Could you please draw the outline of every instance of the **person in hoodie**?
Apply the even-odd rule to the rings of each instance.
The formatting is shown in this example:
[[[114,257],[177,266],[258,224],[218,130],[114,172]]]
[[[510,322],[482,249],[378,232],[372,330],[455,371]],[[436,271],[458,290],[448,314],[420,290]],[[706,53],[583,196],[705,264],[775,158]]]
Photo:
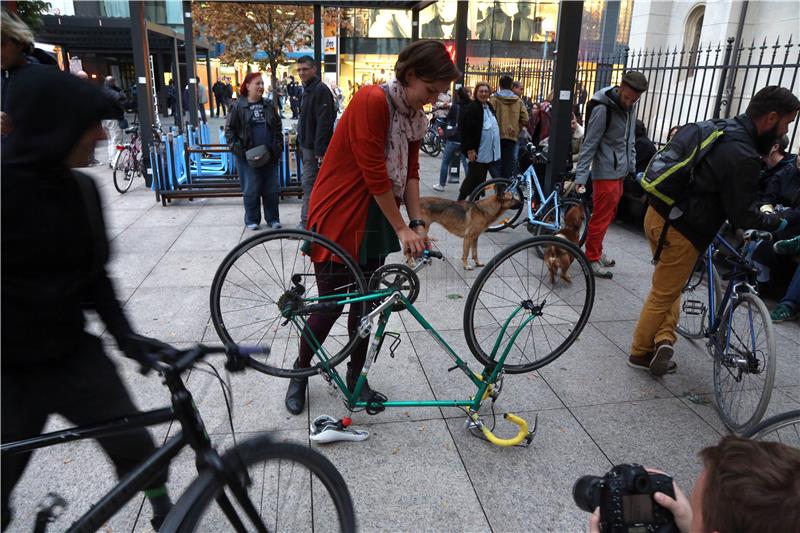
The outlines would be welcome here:
[[[53,68],[27,68],[17,74],[7,96],[16,104],[8,110],[16,130],[2,150],[2,276],[0,295],[2,338],[2,443],[38,436],[52,413],[60,414],[76,425],[94,424],[138,412],[99,338],[85,331],[84,308],[95,309],[124,354],[146,366],[149,357],[129,336],[134,332],[117,299],[106,270],[109,248],[102,216],[100,196],[92,178],[73,169],[88,165],[97,141],[104,138],[101,120],[121,118],[119,106],[98,87]],[[100,438],[98,442],[113,463],[120,478],[157,450],[148,430],[142,428],[119,435]],[[11,522],[10,495],[30,460],[31,453],[2,455],[2,529]],[[167,471],[161,472],[144,490],[153,508],[153,525],[157,528],[172,506],[165,487]]]
[[[594,209],[588,225],[585,251],[594,275],[601,278],[610,279],[614,276],[607,268],[615,266],[615,261],[603,254],[603,241],[608,228],[616,214],[617,207],[622,196],[624,178],[636,172],[635,127],[636,116],[634,106],[648,86],[647,78],[638,71],[628,71],[623,74],[621,85],[603,88],[592,96],[591,111],[585,129],[585,135],[576,167],[576,181],[565,183],[565,191],[570,192],[575,185],[585,186],[591,176]]]
[[[526,107],[522,101],[512,90],[513,80],[510,76],[505,75],[500,77],[498,91],[490,98],[490,102],[495,111],[500,132],[501,156],[501,176],[506,179],[510,179],[513,175],[520,132],[525,128],[528,122],[528,115]]]

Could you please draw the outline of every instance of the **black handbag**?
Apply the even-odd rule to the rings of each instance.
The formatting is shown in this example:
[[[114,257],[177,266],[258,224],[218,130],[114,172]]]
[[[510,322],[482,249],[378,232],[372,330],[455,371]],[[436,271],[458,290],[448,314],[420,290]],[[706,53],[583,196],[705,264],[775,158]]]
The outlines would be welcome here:
[[[252,167],[257,168],[261,167],[271,162],[273,157],[270,148],[266,145],[259,145],[246,151],[245,155],[249,165]]]

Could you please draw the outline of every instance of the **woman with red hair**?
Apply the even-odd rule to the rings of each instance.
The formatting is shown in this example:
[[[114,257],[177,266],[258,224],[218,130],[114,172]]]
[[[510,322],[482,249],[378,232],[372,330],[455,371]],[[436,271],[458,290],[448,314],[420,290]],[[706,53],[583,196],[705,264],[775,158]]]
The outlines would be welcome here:
[[[263,204],[264,220],[268,226],[276,230],[281,227],[278,207],[279,197],[279,187],[278,164],[283,148],[282,123],[280,117],[273,107],[264,97],[264,82],[260,72],[252,72],[246,76],[239,90],[239,97],[227,117],[225,128],[226,140],[235,158],[240,180],[245,211],[244,221],[246,228],[254,231],[259,229],[261,220],[261,204]]]

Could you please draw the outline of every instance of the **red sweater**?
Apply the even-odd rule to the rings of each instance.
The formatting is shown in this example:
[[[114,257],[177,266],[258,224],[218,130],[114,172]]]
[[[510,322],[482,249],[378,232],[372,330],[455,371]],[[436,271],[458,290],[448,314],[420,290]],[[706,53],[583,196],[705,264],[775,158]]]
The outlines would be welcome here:
[[[367,219],[368,209],[371,197],[392,190],[392,184],[386,168],[385,146],[389,127],[389,108],[385,93],[379,85],[361,88],[352,99],[336,127],[312,191],[309,208],[307,227],[339,244],[357,261]],[[419,179],[419,141],[409,142],[408,180]],[[313,247],[312,260],[317,263],[331,259],[318,247]]]

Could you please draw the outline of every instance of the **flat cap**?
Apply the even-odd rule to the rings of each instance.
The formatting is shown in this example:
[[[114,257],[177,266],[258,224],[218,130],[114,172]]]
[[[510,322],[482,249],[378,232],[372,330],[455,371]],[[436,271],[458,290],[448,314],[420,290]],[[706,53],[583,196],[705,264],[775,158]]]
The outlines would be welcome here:
[[[622,82],[631,88],[639,92],[645,92],[648,88],[648,81],[646,77],[641,72],[635,71],[626,71],[622,77]]]

